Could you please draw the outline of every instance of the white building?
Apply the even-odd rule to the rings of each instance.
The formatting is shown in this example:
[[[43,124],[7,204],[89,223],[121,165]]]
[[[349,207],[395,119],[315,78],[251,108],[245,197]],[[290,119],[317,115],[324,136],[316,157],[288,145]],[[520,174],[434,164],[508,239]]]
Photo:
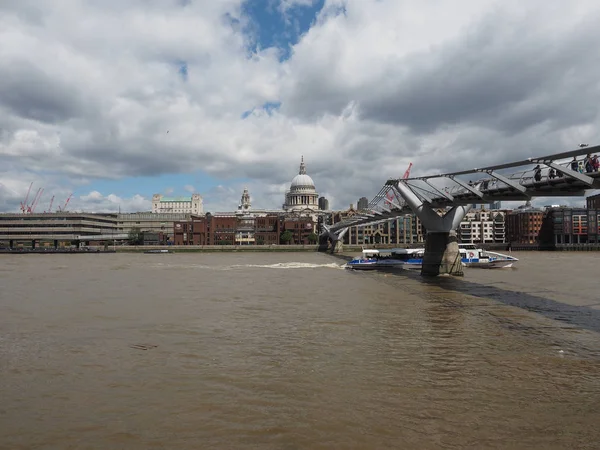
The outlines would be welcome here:
[[[316,191],[314,183],[311,177],[306,174],[306,169],[302,156],[299,172],[291,181],[290,189],[285,193],[285,202],[283,206],[283,209],[290,212],[315,211],[319,209],[318,201],[319,197],[318,193]]]
[[[461,223],[458,232],[461,243],[504,243],[506,238],[505,215],[505,211],[496,211],[477,210],[469,212]]]
[[[173,198],[165,197],[161,194],[154,194],[152,201],[152,213],[178,213],[199,215],[204,213],[203,206],[203,200],[200,194],[194,194],[189,198]]]

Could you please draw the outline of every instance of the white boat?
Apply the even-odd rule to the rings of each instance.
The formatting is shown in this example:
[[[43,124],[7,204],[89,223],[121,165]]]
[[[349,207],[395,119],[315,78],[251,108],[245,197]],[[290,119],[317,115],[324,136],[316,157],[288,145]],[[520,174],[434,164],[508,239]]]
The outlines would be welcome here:
[[[423,249],[393,249],[389,250],[363,249],[362,254],[347,263],[345,268],[357,270],[368,270],[398,268],[421,268]]]
[[[363,249],[361,256],[355,258],[346,264],[346,268],[358,270],[368,270],[396,268],[409,269],[421,269],[425,248],[407,249],[398,248],[387,250]],[[511,256],[495,252],[487,251],[477,247],[473,244],[459,244],[459,249],[462,266],[476,268],[510,268],[518,259]]]
[[[460,250],[462,264],[466,267],[483,268],[511,268],[518,259],[514,257],[500,253],[484,250],[473,244],[459,244],[459,252]]]

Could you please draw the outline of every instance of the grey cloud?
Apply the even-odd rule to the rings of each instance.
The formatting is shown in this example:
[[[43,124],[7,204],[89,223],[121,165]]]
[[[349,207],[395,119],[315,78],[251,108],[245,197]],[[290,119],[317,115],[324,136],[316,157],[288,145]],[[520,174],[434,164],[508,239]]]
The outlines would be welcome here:
[[[416,134],[432,133],[440,126],[459,124],[474,124],[499,130],[507,134],[517,133],[547,120],[557,121],[560,126],[586,122],[598,112],[594,99],[600,94],[596,73],[600,63],[596,42],[600,41],[600,31],[596,25],[600,14],[592,12],[586,20],[574,25],[568,32],[557,31],[556,37],[536,32],[536,18],[530,15],[517,21],[496,11],[487,17],[465,35],[429,51],[381,62],[386,69],[377,81],[367,86],[350,87],[338,78],[344,76],[335,57],[328,62],[329,67],[296,67],[300,73],[284,101],[282,111],[313,118],[325,113],[339,114],[348,102],[356,101],[360,104],[361,118],[408,127]]]
[[[39,68],[27,63],[19,62],[13,62],[0,65],[0,105],[22,118],[48,123],[56,123],[80,116],[85,108],[77,92],[78,87],[70,85],[62,80],[54,79]]]
[[[489,20],[484,23],[476,33],[443,49],[437,54],[421,55],[403,63],[411,67],[410,73],[398,80],[398,84],[383,96],[368,97],[361,103],[366,118],[407,125],[417,132],[430,132],[444,124],[467,123],[482,124],[509,134],[519,132],[545,120],[566,120],[566,124],[584,122],[589,116],[590,89],[596,96],[599,90],[594,68],[599,64],[596,42],[600,40],[600,32],[594,24],[588,22],[574,27],[573,34],[551,43],[539,36],[528,36],[528,23],[500,25]],[[573,77],[573,71],[579,71],[578,77]]]

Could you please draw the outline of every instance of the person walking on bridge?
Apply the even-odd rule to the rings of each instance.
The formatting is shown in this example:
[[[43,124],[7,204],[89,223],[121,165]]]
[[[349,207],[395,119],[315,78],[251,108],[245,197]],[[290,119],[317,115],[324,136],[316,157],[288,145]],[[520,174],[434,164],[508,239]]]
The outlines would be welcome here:
[[[589,172],[596,172],[598,171],[600,166],[600,162],[598,160],[598,156],[596,155],[594,155],[589,157]]]
[[[592,162],[592,158],[590,154],[588,153],[583,161],[586,174],[594,171]]]
[[[574,171],[579,172],[579,165],[576,157],[574,156],[572,161],[571,162],[571,169]]]

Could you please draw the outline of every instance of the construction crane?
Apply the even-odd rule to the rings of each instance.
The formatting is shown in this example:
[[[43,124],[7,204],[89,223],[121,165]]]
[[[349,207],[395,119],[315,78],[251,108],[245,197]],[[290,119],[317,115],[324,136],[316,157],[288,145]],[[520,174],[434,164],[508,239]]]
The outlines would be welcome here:
[[[67,199],[66,199],[65,203],[61,209],[60,205],[58,209],[61,213],[62,212],[66,211],[67,206],[73,194],[71,193]]]
[[[390,190],[386,196],[386,200],[387,204],[392,205],[394,200],[394,199],[399,203],[397,204],[401,204],[400,198],[397,195],[393,190]],[[409,165],[402,178],[405,179],[409,178],[411,169],[413,164],[414,163],[410,162]]]
[[[26,205],[26,213],[30,213],[29,214],[33,212],[32,210],[33,206],[37,201],[38,197],[39,196],[42,189],[43,188],[38,188],[38,189],[31,203],[32,204]]]
[[[405,179],[409,178],[411,169],[413,164],[410,162],[408,167],[403,176],[403,179]]]
[[[27,192],[26,198],[25,198],[24,202],[21,202],[20,207],[22,213],[26,213],[28,209],[28,204],[27,204],[31,189],[32,187],[33,183],[32,181]]]
[[[40,188],[37,193],[31,206],[29,209],[29,212],[33,214],[38,203],[41,198],[44,191],[44,188]]]
[[[53,195],[50,201],[50,203],[47,211],[45,212],[52,213],[52,207],[55,196]]]

